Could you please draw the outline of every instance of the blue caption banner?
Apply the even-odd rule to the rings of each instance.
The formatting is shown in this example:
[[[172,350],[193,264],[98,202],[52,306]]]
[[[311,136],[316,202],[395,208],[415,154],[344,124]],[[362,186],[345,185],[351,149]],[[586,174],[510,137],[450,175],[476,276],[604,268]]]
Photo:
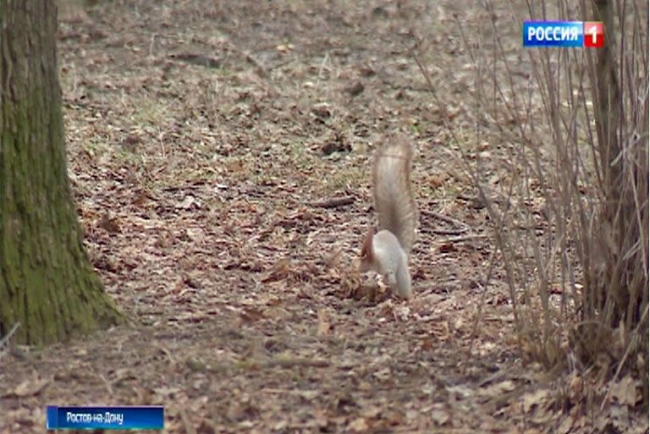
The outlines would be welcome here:
[[[575,21],[525,21],[523,25],[523,47],[584,47],[584,26],[583,22]]]
[[[133,429],[148,430],[162,430],[164,425],[164,410],[162,406],[135,406],[113,407],[66,407],[48,406],[46,411],[47,417],[47,430],[70,429],[116,429],[129,430]]]

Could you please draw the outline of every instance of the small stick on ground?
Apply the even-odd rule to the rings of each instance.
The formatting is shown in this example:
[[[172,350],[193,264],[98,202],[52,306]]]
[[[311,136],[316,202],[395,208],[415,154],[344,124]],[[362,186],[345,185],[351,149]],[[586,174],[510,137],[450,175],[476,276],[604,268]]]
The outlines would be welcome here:
[[[349,205],[355,203],[355,197],[351,196],[344,196],[346,197],[335,198],[329,199],[322,201],[308,203],[311,207],[328,208],[335,208]]]
[[[469,231],[469,227],[464,223],[458,220],[433,211],[425,210],[420,210],[421,214],[430,217],[443,221],[457,227],[461,228],[465,232]]]
[[[179,412],[180,416],[180,418],[185,429],[185,432],[189,434],[196,434],[197,432],[190,420],[185,409],[181,408]]]
[[[320,359],[303,359],[305,358],[288,359],[281,358],[268,361],[262,364],[267,367],[279,367],[283,368],[304,367],[308,367],[323,368],[331,366],[328,361]]]
[[[459,236],[467,232],[467,230],[465,229],[448,230],[436,229],[423,229],[422,232],[425,233],[429,233],[434,235],[445,236]]]
[[[455,243],[468,241],[472,241],[484,239],[488,239],[490,237],[487,235],[467,235],[465,236],[461,236],[453,238],[448,238],[440,241],[440,243],[444,244],[451,243]]]
[[[4,338],[0,339],[0,347],[4,346],[9,340],[11,337],[16,331],[20,326],[20,324],[18,321],[12,328]]]

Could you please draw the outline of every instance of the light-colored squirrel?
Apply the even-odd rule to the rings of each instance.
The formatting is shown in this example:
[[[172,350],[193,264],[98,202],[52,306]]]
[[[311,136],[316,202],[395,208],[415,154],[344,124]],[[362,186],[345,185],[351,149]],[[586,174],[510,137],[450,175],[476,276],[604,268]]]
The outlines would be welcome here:
[[[393,292],[403,298],[410,299],[412,295],[411,277],[408,265],[408,257],[415,240],[415,234],[418,218],[418,209],[411,190],[410,176],[413,157],[413,149],[403,138],[394,137],[391,142],[381,147],[376,153],[374,161],[372,183],[375,207],[378,215],[378,227],[370,230],[364,240],[361,251],[360,272],[373,270],[383,275]]]

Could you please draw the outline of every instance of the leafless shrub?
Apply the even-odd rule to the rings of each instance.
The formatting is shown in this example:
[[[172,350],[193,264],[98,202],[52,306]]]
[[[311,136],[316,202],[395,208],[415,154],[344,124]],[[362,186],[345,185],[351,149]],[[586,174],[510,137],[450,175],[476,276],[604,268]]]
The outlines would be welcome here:
[[[583,370],[594,367],[602,380],[620,376],[625,370],[637,373],[645,387],[644,401],[647,406],[648,284],[648,3],[628,0],[581,0],[577,5],[567,0],[543,1],[510,0],[504,3],[488,0],[483,2],[487,26],[476,43],[476,29],[465,29],[462,21],[457,22],[474,66],[475,140],[487,142],[504,156],[500,174],[487,173],[479,158],[478,163],[467,161],[493,224],[495,240],[500,251],[513,306],[520,350],[524,358],[551,367],[563,366]],[[605,21],[606,43],[605,49],[522,49],[522,22],[532,19],[587,21]]]

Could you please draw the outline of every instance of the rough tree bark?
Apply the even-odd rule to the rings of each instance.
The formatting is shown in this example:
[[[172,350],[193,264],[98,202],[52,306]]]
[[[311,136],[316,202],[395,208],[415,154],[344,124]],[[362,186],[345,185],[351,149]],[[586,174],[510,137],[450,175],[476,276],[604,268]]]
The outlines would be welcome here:
[[[592,276],[594,286],[601,289],[588,292],[587,308],[586,313],[602,312],[606,314],[609,325],[617,328],[621,320],[625,321],[626,333],[631,332],[643,318],[648,302],[648,205],[647,114],[627,115],[629,119],[624,118],[623,109],[624,105],[619,74],[614,59],[615,10],[612,0],[595,0],[593,4],[596,17],[604,23],[608,33],[604,47],[598,50],[596,57],[595,73],[597,87],[595,91],[596,109],[596,129],[604,188],[605,193],[598,237],[608,241],[601,243],[601,252],[605,260],[605,273]],[[634,135],[629,127],[634,127]],[[635,105],[634,110],[641,108]]]
[[[56,2],[52,0],[0,0],[0,338],[16,324],[21,324],[13,338],[18,342],[38,345],[67,339],[73,336],[123,322],[123,317],[106,294],[83,249],[80,229],[68,182],[60,91],[56,58]]]
[[[593,0],[593,6],[596,19],[605,23],[606,35],[604,48],[599,49],[595,55],[595,115],[597,139],[604,193],[603,207],[596,236],[605,267],[587,273],[587,287],[591,289],[585,292],[583,342],[592,343],[601,340],[593,329],[602,324],[614,330],[622,326],[628,350],[619,363],[625,362],[639,373],[644,387],[644,406],[648,407],[648,249],[648,134],[648,104],[642,104],[644,89],[631,89],[622,82],[637,74],[631,55],[635,55],[628,41],[624,52],[615,40],[616,29],[625,33],[624,25],[616,27],[616,12],[620,13],[619,22],[625,23],[623,13],[612,0]],[[623,67],[617,67],[614,57],[616,48]],[[639,50],[647,49],[647,35],[644,44],[639,44]],[[625,106],[625,96],[636,103]],[[635,29],[640,35],[647,34],[647,29]],[[605,347],[612,344],[609,339],[604,339]]]

